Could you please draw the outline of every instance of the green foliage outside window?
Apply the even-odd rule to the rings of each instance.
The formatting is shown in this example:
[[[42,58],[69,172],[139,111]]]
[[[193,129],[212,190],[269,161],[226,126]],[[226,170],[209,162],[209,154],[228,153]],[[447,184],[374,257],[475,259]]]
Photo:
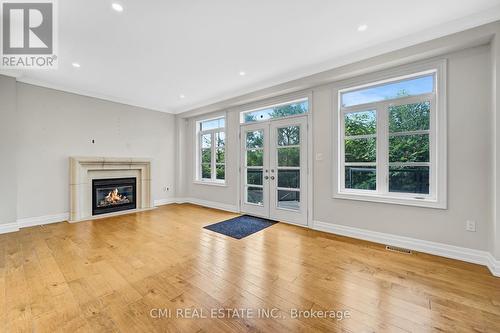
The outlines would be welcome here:
[[[346,113],[345,117],[345,136],[368,135],[372,134],[376,134],[376,111],[365,111],[361,112]]]
[[[410,104],[389,107],[389,130],[391,133],[424,130],[429,130],[430,126],[430,102],[426,102]]]
[[[308,100],[286,105],[277,106],[252,112],[244,113],[244,122],[246,123],[286,117],[303,114],[308,112]]]
[[[390,106],[388,110],[389,134],[389,163],[398,162],[402,163],[413,162],[430,162],[430,145],[428,133],[411,133],[415,131],[426,131],[430,129],[430,113],[431,105],[429,101],[418,103],[394,106]],[[349,138],[344,141],[345,157],[345,163],[364,162],[376,162],[376,138],[356,138],[356,136],[376,134],[376,111],[363,111],[359,112],[346,113],[344,118],[345,136]],[[390,191],[399,192],[422,193],[429,193],[429,172],[428,167],[407,167],[401,168],[391,167],[389,183]],[[345,174],[346,188],[365,189],[375,190],[376,186],[376,166],[346,166]],[[400,92],[400,97],[404,96],[404,92]],[[402,132],[410,132],[403,135]]]
[[[250,150],[248,151],[247,152],[247,166],[263,166],[263,150]]]
[[[203,163],[202,166],[202,178],[205,179],[210,179],[211,177],[211,166],[212,165]]]

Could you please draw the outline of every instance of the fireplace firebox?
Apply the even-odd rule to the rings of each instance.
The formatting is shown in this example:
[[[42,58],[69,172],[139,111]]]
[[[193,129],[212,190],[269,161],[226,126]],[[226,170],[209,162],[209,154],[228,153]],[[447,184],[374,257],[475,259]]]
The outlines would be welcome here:
[[[136,201],[137,192],[136,185],[136,178],[116,178],[114,179],[94,179],[92,182],[92,214],[95,215],[110,213],[126,210],[135,209],[137,204]]]

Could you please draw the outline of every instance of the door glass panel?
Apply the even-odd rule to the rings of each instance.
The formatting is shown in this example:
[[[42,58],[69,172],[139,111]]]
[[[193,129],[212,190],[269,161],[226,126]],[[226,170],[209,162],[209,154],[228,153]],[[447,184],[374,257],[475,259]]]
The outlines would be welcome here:
[[[252,185],[263,185],[263,173],[262,169],[247,169],[247,184]]]
[[[282,128],[278,128],[278,146],[282,146],[299,145],[300,143],[300,127],[298,126],[287,126],[289,127]]]
[[[289,147],[285,148],[278,148],[278,166],[281,167],[300,167],[300,147]]]
[[[300,192],[296,191],[278,190],[278,207],[288,209],[298,210],[300,207]]]
[[[248,151],[247,152],[247,166],[263,166],[263,150],[250,150]]]
[[[296,169],[298,170],[278,170],[278,187],[283,188],[300,188],[300,169]]]
[[[301,203],[301,196],[305,180],[302,167],[305,167],[305,159],[300,156],[303,151],[307,138],[302,131],[306,129],[306,119],[298,118],[287,121],[265,124],[251,129],[242,127],[242,147],[244,151],[241,174],[243,203],[242,210],[252,214],[272,217],[295,223],[303,223],[306,218],[306,211]],[[213,141],[218,139],[214,136]]]
[[[247,132],[246,137],[246,147],[250,149],[253,148],[263,148],[264,140],[264,135],[263,130],[256,130],[258,131]]]
[[[263,204],[263,188],[259,187],[253,187],[249,186],[248,188],[247,186],[247,202],[250,203],[261,205]]]

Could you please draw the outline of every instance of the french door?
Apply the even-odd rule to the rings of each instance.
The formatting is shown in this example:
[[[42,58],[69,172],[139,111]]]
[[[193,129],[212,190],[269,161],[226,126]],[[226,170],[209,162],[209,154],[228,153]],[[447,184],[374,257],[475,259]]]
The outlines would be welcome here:
[[[289,223],[307,225],[307,179],[307,116],[255,123],[241,126],[241,212]]]

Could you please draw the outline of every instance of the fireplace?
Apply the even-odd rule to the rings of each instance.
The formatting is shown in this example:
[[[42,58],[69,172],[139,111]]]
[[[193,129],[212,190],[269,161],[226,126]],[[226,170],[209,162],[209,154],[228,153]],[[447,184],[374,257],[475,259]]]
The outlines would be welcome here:
[[[95,179],[92,180],[92,215],[96,215],[109,213],[132,209],[136,209],[137,205],[136,200],[137,200],[136,177],[132,178]]]

